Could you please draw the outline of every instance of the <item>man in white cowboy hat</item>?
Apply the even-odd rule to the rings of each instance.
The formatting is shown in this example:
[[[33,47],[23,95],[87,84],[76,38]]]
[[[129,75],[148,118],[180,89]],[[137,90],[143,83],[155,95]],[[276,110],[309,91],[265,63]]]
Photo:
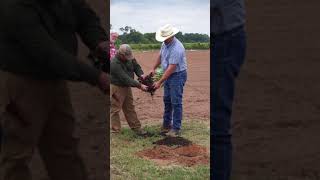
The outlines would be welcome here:
[[[164,103],[164,108],[163,123],[161,133],[170,136],[179,136],[181,128],[182,114],[183,107],[182,106],[183,94],[183,90],[185,83],[187,79],[187,65],[186,58],[185,49],[183,45],[175,36],[179,31],[178,29],[169,24],[167,24],[159,29],[156,33],[156,40],[162,42],[163,42],[160,51],[159,55],[151,71],[151,75],[155,73],[155,69],[161,64],[164,71],[163,77],[158,81],[154,83],[154,88],[157,89],[164,83],[164,95],[163,99]]]

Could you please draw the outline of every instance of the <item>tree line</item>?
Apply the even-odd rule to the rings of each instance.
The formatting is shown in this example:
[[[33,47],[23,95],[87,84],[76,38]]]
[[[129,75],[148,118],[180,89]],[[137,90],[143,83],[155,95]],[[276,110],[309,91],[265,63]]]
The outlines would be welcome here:
[[[155,44],[159,43],[155,38],[155,33],[142,33],[129,26],[126,26],[119,29],[122,33],[118,38],[117,40],[117,44],[123,44],[121,43],[132,44]],[[207,34],[193,33],[185,33],[179,32],[176,36],[181,42],[186,43],[208,43],[210,42],[210,38]],[[109,26],[112,27],[112,25]]]

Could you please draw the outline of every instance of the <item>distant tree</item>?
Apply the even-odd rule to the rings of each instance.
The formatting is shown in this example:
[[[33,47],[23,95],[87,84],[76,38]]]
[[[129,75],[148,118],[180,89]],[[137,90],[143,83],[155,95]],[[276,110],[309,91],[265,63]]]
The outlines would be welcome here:
[[[155,38],[155,34],[157,33],[146,33],[143,35],[145,39],[149,41],[149,43],[158,43]]]
[[[124,26],[126,27],[122,27],[119,29],[122,33],[123,31],[123,34],[127,34],[133,32],[137,31],[136,30],[129,26]]]
[[[183,32],[180,32],[176,34],[175,37],[181,41],[181,42],[185,42],[185,38],[183,34],[181,33]]]
[[[156,41],[155,36],[156,33],[145,33],[143,34],[130,26],[124,26],[126,27],[122,27],[119,29],[123,34],[118,37],[119,41],[118,42],[130,44],[156,44],[160,42]],[[184,33],[180,32],[175,35],[181,42],[186,43],[201,43],[210,42],[210,37],[206,34],[192,33],[188,33],[182,34]]]
[[[186,33],[185,35],[184,33],[185,42],[189,43],[200,42],[209,42],[210,40],[209,36],[205,34],[193,33]]]

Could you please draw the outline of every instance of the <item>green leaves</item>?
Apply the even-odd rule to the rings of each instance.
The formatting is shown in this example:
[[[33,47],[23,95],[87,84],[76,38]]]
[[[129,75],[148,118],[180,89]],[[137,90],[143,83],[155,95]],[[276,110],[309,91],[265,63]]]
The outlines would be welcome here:
[[[153,79],[154,82],[159,81],[162,77],[164,73],[163,69],[160,67],[158,67],[155,72],[155,76],[154,74]]]

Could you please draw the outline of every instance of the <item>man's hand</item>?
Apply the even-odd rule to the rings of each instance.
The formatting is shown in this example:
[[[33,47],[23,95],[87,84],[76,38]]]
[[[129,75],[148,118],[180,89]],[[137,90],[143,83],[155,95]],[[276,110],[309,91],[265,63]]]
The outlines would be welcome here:
[[[141,84],[140,89],[143,91],[148,91],[148,87],[145,85]]]
[[[109,75],[104,72],[101,72],[100,76],[99,77],[99,85],[98,83],[99,88],[104,92],[102,93],[108,94],[106,93],[110,92],[110,80]]]
[[[155,74],[155,69],[151,69],[153,70],[150,70],[149,74],[152,76],[156,75]]]
[[[154,83],[153,86],[154,89],[159,89],[161,87],[162,83],[159,81],[158,81]]]
[[[145,79],[147,75],[144,75],[144,74],[139,77],[143,80]]]

